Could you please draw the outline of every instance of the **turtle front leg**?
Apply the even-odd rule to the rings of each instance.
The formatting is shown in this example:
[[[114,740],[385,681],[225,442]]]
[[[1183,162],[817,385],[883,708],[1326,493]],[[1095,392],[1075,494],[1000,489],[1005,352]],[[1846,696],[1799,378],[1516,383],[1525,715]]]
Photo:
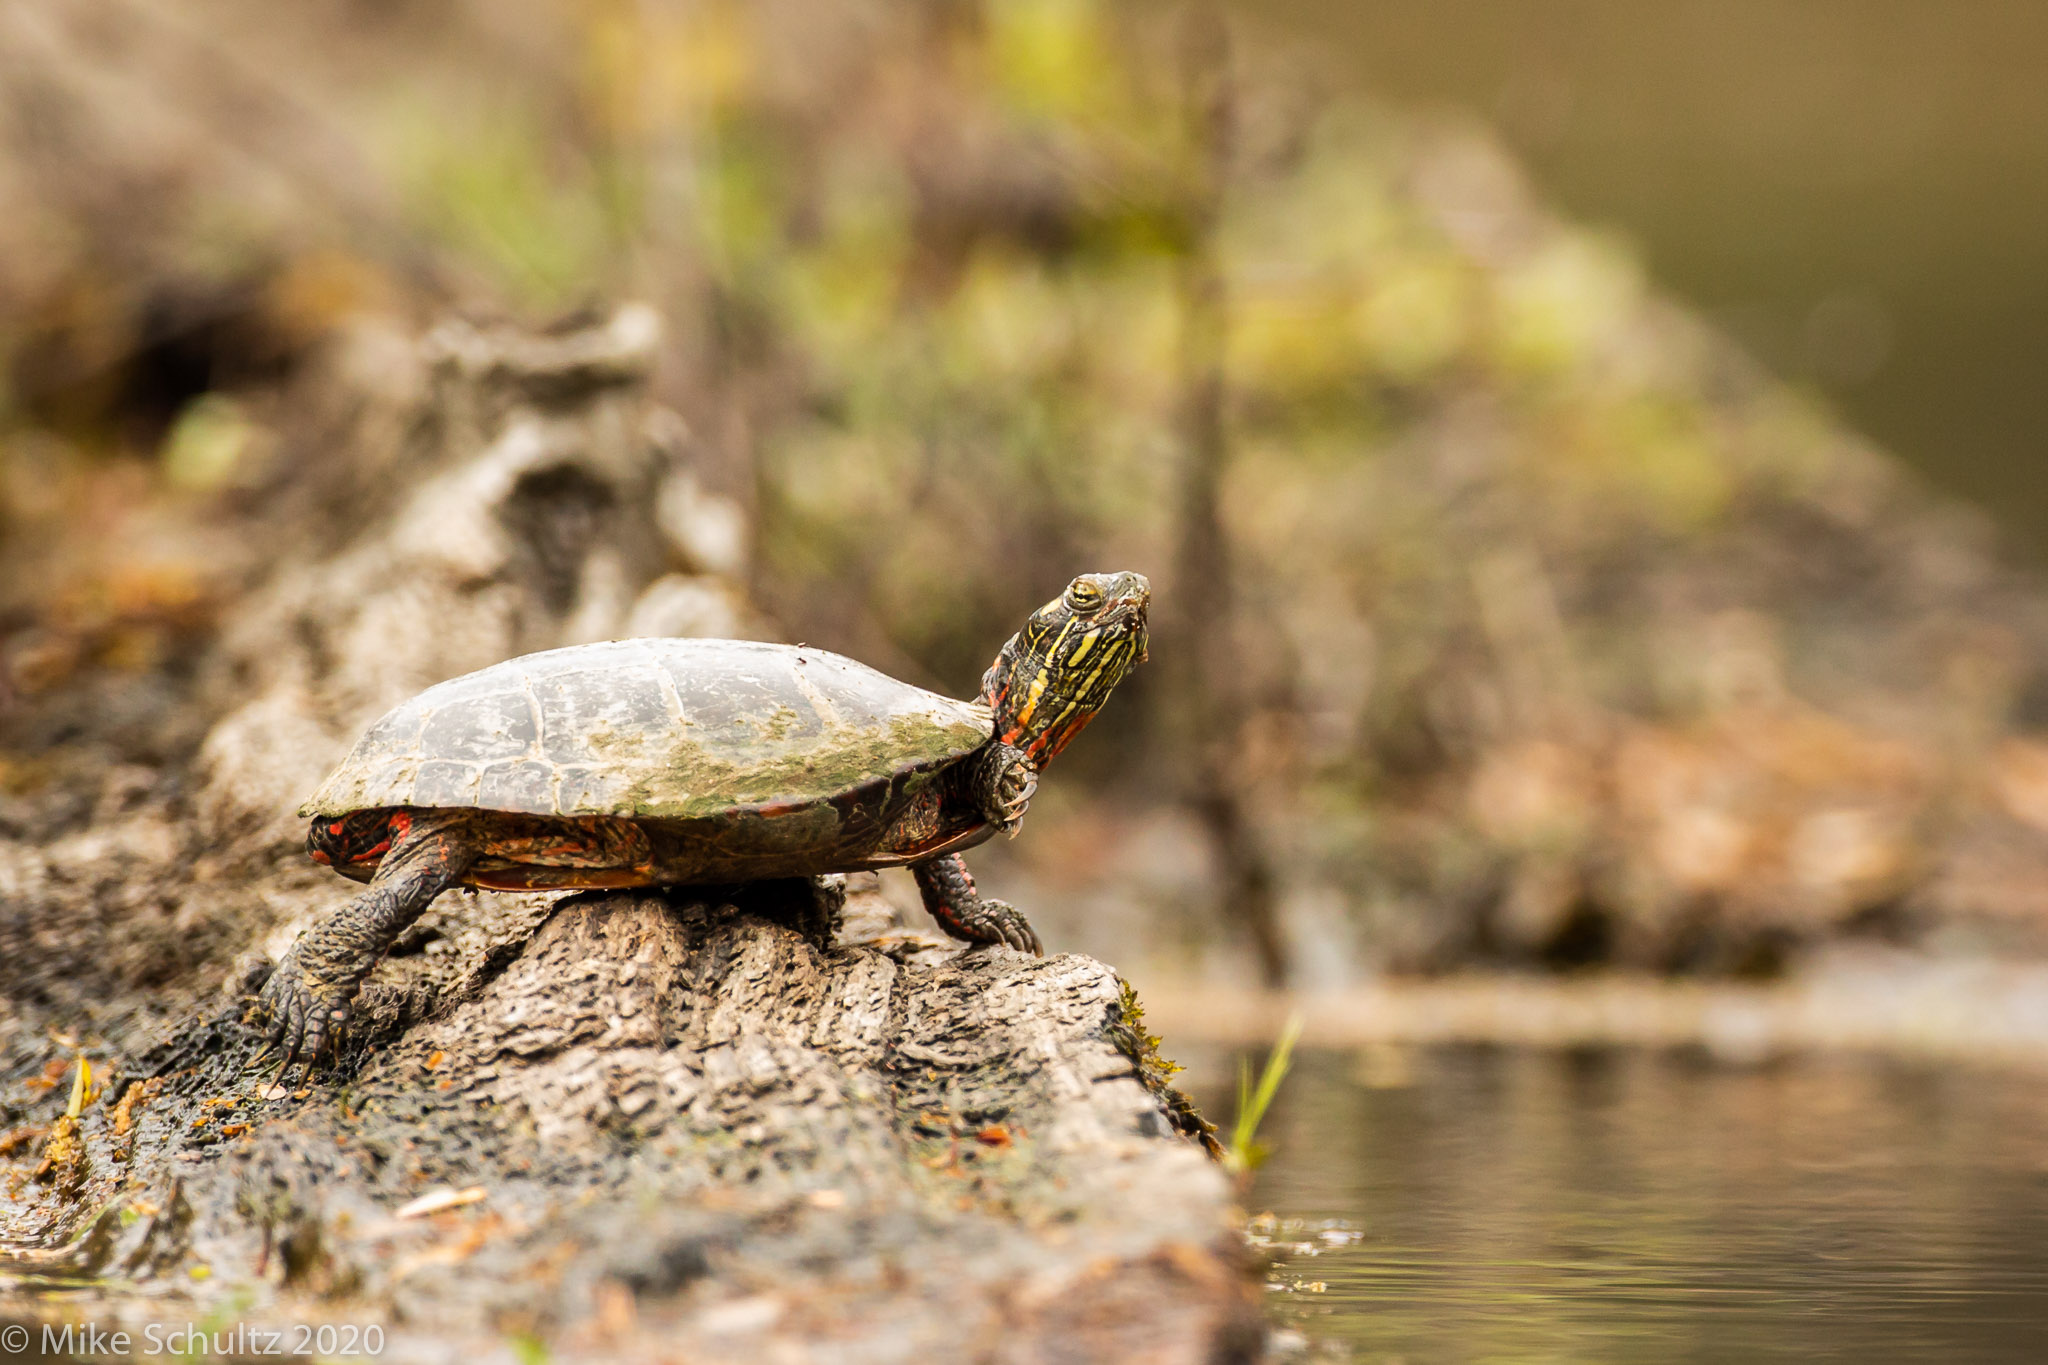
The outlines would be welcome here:
[[[1043,952],[1039,939],[1023,915],[1005,902],[980,896],[961,856],[949,853],[911,866],[926,909],[948,935],[974,944],[1004,944],[1042,957]]]
[[[984,818],[1007,833],[1014,834],[1036,789],[1038,775],[1036,766],[1023,750],[997,740],[989,746],[976,765],[971,780],[973,798]]]
[[[458,883],[480,852],[468,812],[436,812],[410,816],[410,827],[398,833],[366,890],[342,909],[300,936],[278,965],[261,992],[270,1045],[282,1049],[286,1068],[299,1059],[311,1065],[338,1046],[360,985],[402,931],[411,925],[440,892]]]

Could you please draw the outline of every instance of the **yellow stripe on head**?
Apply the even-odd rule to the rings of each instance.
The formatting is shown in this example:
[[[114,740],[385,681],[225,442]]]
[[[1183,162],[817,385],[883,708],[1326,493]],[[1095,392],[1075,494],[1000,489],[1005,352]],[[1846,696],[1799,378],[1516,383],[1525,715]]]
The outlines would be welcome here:
[[[1074,691],[1078,697],[1085,698],[1091,695],[1094,686],[1106,668],[1121,662],[1119,655],[1127,656],[1127,651],[1117,645],[1112,645],[1106,651],[1104,657]]]
[[[996,709],[999,730],[1005,740],[1047,759],[1084,727],[1142,654],[1149,586],[1140,574],[1082,575],[1063,594],[1036,611],[1002,651],[984,681],[984,692]]]

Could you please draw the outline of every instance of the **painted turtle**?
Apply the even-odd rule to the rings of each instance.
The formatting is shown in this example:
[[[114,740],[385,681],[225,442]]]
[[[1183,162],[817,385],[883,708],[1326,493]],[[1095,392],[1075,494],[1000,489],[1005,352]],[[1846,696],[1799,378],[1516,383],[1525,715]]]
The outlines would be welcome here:
[[[979,896],[959,852],[1019,824],[1043,767],[1077,735],[1146,650],[1149,584],[1141,574],[1081,575],[1002,647],[972,704],[933,694],[821,649],[726,639],[641,639],[577,646],[517,658],[430,688],[376,721],[307,803],[310,856],[369,888],[295,942],[261,992],[272,1045],[310,1064],[336,1043],[360,984],[400,933],[444,890],[459,885],[515,889],[725,884],[909,865],[929,911],[948,934],[968,942],[1042,951],[1026,919],[1008,904]]]

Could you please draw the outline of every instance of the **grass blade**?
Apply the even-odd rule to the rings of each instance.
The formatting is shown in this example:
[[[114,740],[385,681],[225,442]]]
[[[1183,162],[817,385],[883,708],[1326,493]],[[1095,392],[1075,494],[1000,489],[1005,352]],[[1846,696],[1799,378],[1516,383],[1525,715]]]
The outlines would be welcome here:
[[[1269,1147],[1257,1140],[1258,1130],[1291,1065],[1292,1053],[1306,1022],[1300,1010],[1291,1012],[1279,1037],[1254,1083],[1248,1058],[1240,1058],[1236,1117],[1225,1156],[1225,1164],[1240,1176],[1256,1170],[1270,1153]]]

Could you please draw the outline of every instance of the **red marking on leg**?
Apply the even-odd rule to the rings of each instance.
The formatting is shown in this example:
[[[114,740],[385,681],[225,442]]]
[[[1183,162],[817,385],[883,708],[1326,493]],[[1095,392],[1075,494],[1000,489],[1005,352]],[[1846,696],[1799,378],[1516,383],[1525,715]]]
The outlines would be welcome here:
[[[1036,744],[1027,750],[1035,764],[1042,764],[1057,756],[1086,726],[1093,717],[1094,711],[1080,713],[1066,722],[1042,735]]]
[[[401,811],[392,814],[386,822],[383,839],[355,856],[351,861],[359,863],[381,859],[391,848],[395,841],[403,838],[411,831],[414,822],[411,814]]]
[[[935,917],[952,937],[964,939],[969,938],[960,914],[960,906],[952,895],[944,895],[933,912]],[[976,896],[975,883],[971,874],[962,863],[959,867],[958,885],[947,889],[963,899],[971,902]]]

